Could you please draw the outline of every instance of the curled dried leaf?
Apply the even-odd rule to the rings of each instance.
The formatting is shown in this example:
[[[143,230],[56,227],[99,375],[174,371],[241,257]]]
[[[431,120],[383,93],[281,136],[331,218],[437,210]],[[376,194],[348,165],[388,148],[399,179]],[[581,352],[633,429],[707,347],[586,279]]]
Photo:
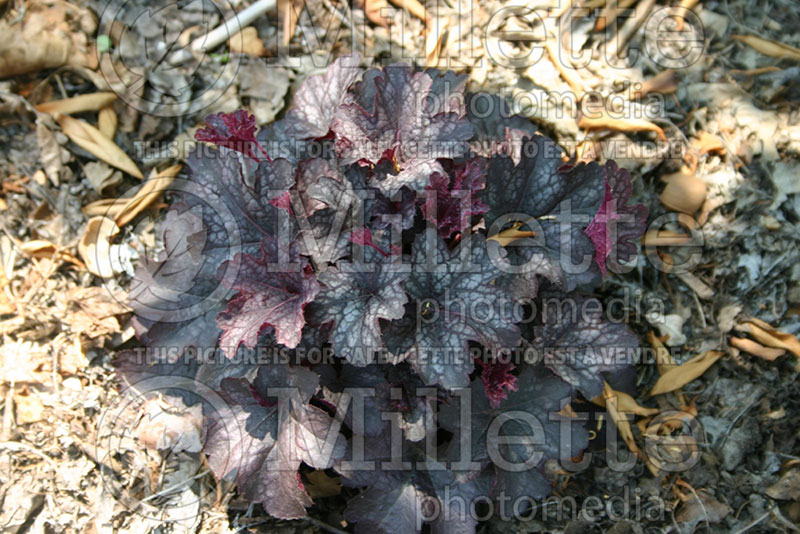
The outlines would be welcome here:
[[[780,59],[788,59],[800,61],[800,49],[772,40],[764,39],[754,35],[732,35],[731,38],[741,42],[752,48],[761,54]]]
[[[785,349],[766,347],[749,339],[732,336],[730,339],[730,344],[739,349],[753,355],[769,361],[773,361],[786,353]]]
[[[100,216],[91,218],[87,223],[84,232],[78,244],[78,251],[86,265],[87,270],[97,276],[105,278],[113,276],[114,272],[111,260],[111,239],[120,232],[113,220]]]

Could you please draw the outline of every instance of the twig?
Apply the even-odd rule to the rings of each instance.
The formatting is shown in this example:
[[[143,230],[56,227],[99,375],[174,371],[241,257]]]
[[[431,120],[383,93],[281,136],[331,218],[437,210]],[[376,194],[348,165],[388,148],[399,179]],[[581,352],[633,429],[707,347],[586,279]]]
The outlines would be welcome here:
[[[741,529],[740,529],[732,534],[742,534],[746,532],[758,524],[766,518],[772,513],[772,509],[770,509],[761,516]]]
[[[241,11],[233,15],[219,26],[192,41],[188,48],[194,53],[206,53],[212,50],[243,29],[265,13],[276,8],[277,0],[259,0]],[[171,54],[168,61],[173,65],[182,63],[186,58],[187,50],[180,50]]]
[[[331,533],[336,534],[350,534],[345,531],[332,526],[308,515],[306,515],[303,519],[324,530]]]

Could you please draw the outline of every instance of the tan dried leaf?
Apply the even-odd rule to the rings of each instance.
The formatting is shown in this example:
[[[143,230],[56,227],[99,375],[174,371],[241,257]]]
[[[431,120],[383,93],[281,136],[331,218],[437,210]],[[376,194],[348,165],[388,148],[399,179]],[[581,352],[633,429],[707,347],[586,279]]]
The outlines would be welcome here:
[[[681,171],[673,174],[667,175],[662,177],[662,181],[667,183],[666,187],[659,197],[660,202],[669,209],[692,215],[702,206],[707,194],[707,187],[704,181],[691,174],[685,174]]]
[[[98,129],[107,137],[113,140],[118,126],[118,117],[112,106],[109,105],[101,109],[98,114]]]
[[[65,99],[52,101],[40,104],[36,106],[37,111],[45,113],[56,114],[56,113],[69,115],[83,112],[94,111],[98,111],[108,106],[117,99],[117,94],[113,92],[97,92],[95,93],[85,94]]]
[[[144,179],[143,175],[136,165],[125,152],[99,130],[85,121],[61,114],[56,120],[61,127],[63,132],[77,145],[86,150],[101,160],[139,179]]]
[[[606,408],[609,414],[617,428],[620,436],[621,436],[631,452],[641,458],[641,451],[635,441],[629,419],[624,414],[619,405],[619,394],[613,390],[608,383],[605,383],[603,393]]]
[[[259,37],[255,27],[250,26],[245,28],[230,38],[228,43],[231,52],[244,54],[250,56],[261,57],[266,54],[266,49],[263,43]]]
[[[607,393],[616,397],[616,408],[619,413],[630,413],[645,417],[656,415],[659,411],[659,409],[643,407],[637,403],[635,399],[626,393],[614,390],[606,383],[608,390],[604,389],[603,395],[592,399],[593,404],[606,408],[608,403],[606,399]]]
[[[759,342],[769,347],[785,349],[791,352],[800,359],[800,341],[796,336],[777,330],[767,323],[758,319],[754,318],[743,322],[734,328],[738,331],[748,333]]]
[[[753,355],[769,361],[773,361],[787,353],[785,349],[766,347],[749,339],[732,336],[730,339],[730,344],[739,349]]]
[[[309,482],[305,486],[306,490],[312,498],[323,497],[329,497],[341,494],[342,485],[340,477],[332,477],[326,474],[324,470],[316,470],[310,472],[305,475]]]
[[[44,406],[39,397],[34,394],[28,394],[26,395],[15,395],[14,400],[16,411],[16,423],[23,424],[34,423],[42,420],[42,415],[44,411]]]
[[[78,251],[86,265],[87,270],[96,276],[108,278],[114,275],[111,258],[111,239],[120,232],[113,220],[102,216],[97,216],[88,221],[78,245]]]
[[[733,34],[731,38],[741,42],[752,48],[761,54],[780,59],[788,59],[800,61],[800,49],[772,40],[762,38],[755,35],[739,35]]]
[[[724,352],[716,351],[707,351],[688,360],[682,364],[671,368],[662,374],[650,392],[648,397],[675,391],[681,388],[685,385],[701,376],[718,360],[724,355]]]
[[[626,118],[625,119],[612,117],[603,111],[599,117],[589,117],[585,115],[581,116],[577,123],[579,127],[588,131],[601,130],[608,130],[617,131],[625,133],[632,132],[654,132],[660,140],[666,142],[667,138],[662,128],[644,119]]]

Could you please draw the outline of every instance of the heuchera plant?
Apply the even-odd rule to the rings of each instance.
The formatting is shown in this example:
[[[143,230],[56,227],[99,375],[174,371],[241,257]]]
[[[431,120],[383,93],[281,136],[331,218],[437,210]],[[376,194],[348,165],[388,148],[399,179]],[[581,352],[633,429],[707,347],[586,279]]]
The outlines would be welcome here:
[[[607,321],[600,311],[562,315],[543,306],[545,296],[581,306],[611,268],[616,270],[635,256],[647,214],[645,206],[630,205],[631,175],[610,161],[605,165],[568,162],[553,141],[535,132],[529,120],[507,115],[508,106],[496,96],[465,93],[465,76],[398,65],[364,71],[355,56],[339,58],[324,74],[307,78],[285,118],[256,132],[255,119],[245,111],[209,116],[189,160],[188,184],[169,210],[162,235],[164,251],[140,265],[131,289],[137,335],[152,350],[169,348],[170,360],[142,361],[140,350],[121,354],[118,369],[132,382],[155,374],[190,378],[203,385],[192,393],[205,404],[205,452],[217,477],[236,482],[240,493],[278,518],[301,518],[312,504],[305,474],[316,468],[340,475],[348,501],[342,516],[360,532],[415,532],[427,521],[435,532],[474,531],[475,519],[448,509],[453,498],[544,497],[552,487],[543,467],[548,460],[569,461],[588,445],[586,430],[563,414],[566,403],[578,395],[592,399],[624,369],[624,363],[608,359],[603,349],[635,348],[639,342],[627,326]],[[524,411],[540,423],[533,443],[506,438],[532,434]],[[208,348],[218,348],[221,357],[208,359]]]

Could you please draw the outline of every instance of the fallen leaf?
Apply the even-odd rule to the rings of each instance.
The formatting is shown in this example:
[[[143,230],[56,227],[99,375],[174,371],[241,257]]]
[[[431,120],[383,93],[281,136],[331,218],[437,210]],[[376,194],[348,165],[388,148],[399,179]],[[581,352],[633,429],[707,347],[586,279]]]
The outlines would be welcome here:
[[[98,117],[98,129],[107,137],[113,140],[118,126],[118,117],[112,106],[109,105],[99,110]]]
[[[780,59],[788,59],[800,61],[800,49],[772,40],[764,39],[754,35],[739,35],[733,34],[731,38],[741,42],[752,48],[761,54]]]
[[[725,154],[725,146],[722,139],[718,136],[701,130],[697,138],[691,140],[691,145],[702,155],[713,152],[716,152],[720,154]]]
[[[732,336],[730,339],[730,344],[739,349],[753,355],[769,361],[773,361],[787,353],[785,349],[766,347],[749,339]]]
[[[67,115],[60,115],[56,120],[61,127],[63,132],[77,145],[86,150],[101,160],[139,179],[144,179],[143,175],[134,162],[128,157],[126,153],[100,131],[83,120],[74,118]]]
[[[91,111],[98,111],[114,102],[117,98],[117,94],[113,92],[97,92],[95,93],[85,94],[65,99],[52,101],[40,104],[36,106],[37,111],[45,113],[55,114],[58,113],[67,115]]]
[[[266,55],[266,49],[263,43],[259,37],[255,27],[250,26],[243,29],[239,32],[231,37],[228,42],[230,51],[234,53],[239,53],[251,56],[260,57]]]
[[[389,7],[386,0],[364,0],[364,12],[367,19],[377,25],[387,28],[389,27],[388,21],[380,14]]]
[[[641,457],[641,451],[635,441],[629,420],[619,406],[619,394],[613,390],[607,382],[604,385],[603,396],[606,408],[609,414],[617,428],[620,435],[632,453]]]
[[[703,490],[699,490],[693,493],[692,498],[685,502],[677,512],[675,518],[677,522],[687,528],[686,532],[693,532],[697,525],[706,521],[710,523],[718,523],[731,513],[731,508],[727,505],[716,500],[707,492]]]
[[[766,494],[773,499],[782,500],[787,500],[800,501],[800,469],[796,468],[790,470],[783,474],[777,482],[766,489]]]
[[[652,230],[646,233],[642,238],[642,244],[646,246],[678,246],[689,242],[693,238],[686,234],[668,230],[662,230],[658,231]]]
[[[62,148],[56,137],[41,117],[37,117],[36,122],[36,131],[37,143],[39,150],[39,158],[46,174],[48,178],[54,186],[59,186],[60,182],[60,178],[64,168],[64,162],[62,158]]]
[[[417,0],[391,0],[392,3],[399,7],[404,8],[409,11],[409,13],[423,21],[427,28],[429,20],[426,8]]]
[[[659,197],[660,202],[669,209],[691,215],[695,213],[702,206],[707,194],[707,187],[704,181],[691,174],[686,174],[679,172],[662,177],[662,181],[668,183]]]
[[[606,395],[610,394],[616,397],[616,408],[619,413],[630,413],[645,417],[651,416],[659,413],[659,409],[643,407],[637,403],[635,399],[626,393],[614,390],[607,383],[608,391],[604,389],[603,395],[592,399],[593,403],[604,408],[607,407]]]
[[[307,491],[312,498],[323,497],[328,497],[340,495],[342,486],[340,477],[332,477],[326,474],[324,470],[315,470],[304,475],[309,482],[304,484]]]
[[[719,351],[707,351],[688,360],[682,364],[671,368],[662,374],[648,395],[648,397],[675,391],[704,374],[712,365],[725,354]]]
[[[440,54],[447,35],[448,23],[447,19],[443,18],[432,20],[425,37],[426,66],[430,67],[434,67],[438,66]]]
[[[15,395],[14,400],[16,411],[16,423],[23,424],[34,423],[42,420],[42,415],[44,410],[44,406],[41,400],[36,395],[30,394],[25,395]]]
[[[154,169],[151,173],[150,177],[137,192],[135,196],[125,202],[114,216],[114,220],[119,227],[125,226],[161,196],[170,186],[182,168],[181,164],[175,164],[159,172]]]
[[[64,250],[57,251],[57,247],[51,242],[44,240],[32,240],[20,245],[21,250],[31,257],[39,259],[47,259],[49,260],[54,258],[59,261],[66,261],[82,269],[87,268],[79,259]]]
[[[119,233],[119,229],[112,219],[101,216],[90,218],[85,227],[84,232],[78,244],[78,251],[86,265],[88,271],[99,277],[108,278],[114,275],[111,258],[111,238]]]
[[[163,451],[167,450],[173,453],[184,451],[195,453],[202,450],[201,434],[202,420],[202,403],[198,403],[190,407],[186,406],[182,399],[175,397],[169,397],[169,403],[164,399],[156,398],[147,400],[142,407],[142,415],[135,429],[137,438],[149,449],[153,451]]]
[[[25,24],[12,26],[5,22],[0,22],[0,33],[3,37],[0,41],[0,78],[6,78],[47,69],[55,68],[68,64],[76,66],[88,66],[92,63],[90,58],[76,50],[72,40],[61,31],[51,31],[47,28],[33,24],[28,20]]]
[[[642,83],[640,87],[631,89],[629,97],[633,100],[644,96],[651,93],[656,93],[662,95],[675,93],[678,89],[678,84],[677,75],[675,71],[671,69],[667,69],[650,78]]]
[[[748,333],[759,342],[769,347],[785,349],[791,352],[800,359],[800,341],[796,336],[782,332],[777,330],[767,323],[756,318],[752,318],[737,325],[735,329],[741,332]]]
[[[626,132],[655,132],[659,139],[665,142],[668,141],[664,132],[659,126],[646,120],[633,118],[619,119],[611,117],[604,111],[600,117],[589,117],[585,115],[581,116],[577,123],[579,127],[588,131],[608,129],[607,130]]]

